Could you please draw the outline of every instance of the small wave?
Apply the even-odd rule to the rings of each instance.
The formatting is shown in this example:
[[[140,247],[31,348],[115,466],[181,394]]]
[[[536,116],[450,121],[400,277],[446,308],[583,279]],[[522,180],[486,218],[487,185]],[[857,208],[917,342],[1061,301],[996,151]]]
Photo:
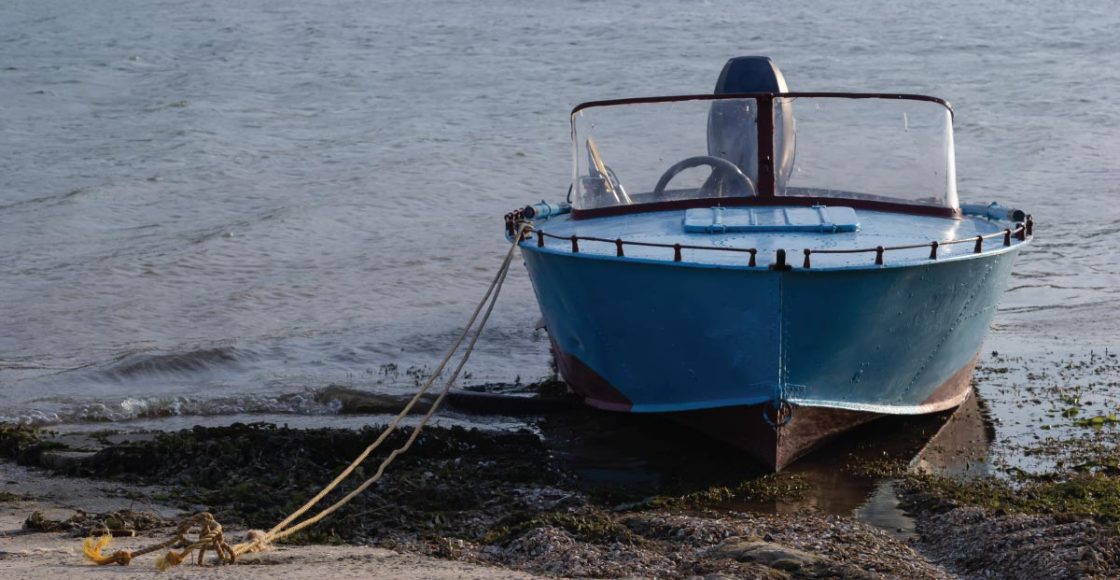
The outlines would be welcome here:
[[[217,238],[232,238],[234,230],[245,230],[257,224],[268,222],[283,218],[290,212],[287,208],[278,208],[261,213],[251,220],[237,220],[202,230],[189,237],[188,241],[193,244],[201,244]]]
[[[120,357],[110,368],[101,372],[108,377],[120,379],[132,378],[137,376],[159,374],[179,374],[196,372],[219,366],[231,364],[246,357],[244,352],[231,347],[217,347],[195,350],[183,353],[159,354],[133,353]]]
[[[44,426],[61,424],[123,422],[131,420],[186,416],[200,417],[252,414],[309,415],[368,414],[397,413],[412,399],[411,395],[377,393],[334,385],[320,389],[276,395],[247,395],[228,397],[203,398],[182,396],[176,397],[125,398],[113,403],[85,403],[73,404],[57,411],[29,410],[8,415],[0,415],[0,423],[14,423]],[[413,412],[423,412],[429,409],[434,397],[426,394],[413,407]]]
[[[89,403],[75,404],[57,411],[29,410],[8,415],[0,415],[0,423],[12,423],[42,426],[79,423],[107,423],[124,422],[132,420],[182,416],[197,416],[201,417],[244,414],[319,415],[333,415],[344,411],[344,403],[338,399],[322,396],[319,392],[310,391],[274,396],[257,395],[211,398],[207,399],[187,397],[153,398],[126,398],[113,403]]]
[[[119,423],[137,420],[177,417],[208,417],[238,415],[283,415],[304,416],[397,414],[408,405],[414,395],[373,392],[335,385],[319,389],[278,395],[247,395],[215,398],[175,397],[126,398],[112,403],[75,403],[56,411],[30,410],[0,416],[0,422],[42,426],[99,423]],[[538,392],[535,386],[494,384],[452,392],[446,401],[446,408],[461,413],[476,415],[503,415],[508,416],[534,414],[569,408],[575,399],[564,396],[537,398],[528,395]],[[437,396],[430,393],[421,396],[413,405],[411,415],[423,414],[431,409]]]
[[[63,202],[79,196],[89,192],[89,189],[81,188],[77,188],[68,191],[60,195],[49,195],[20,200],[4,204],[0,204],[0,210],[7,210],[19,208],[23,206],[54,202]]]

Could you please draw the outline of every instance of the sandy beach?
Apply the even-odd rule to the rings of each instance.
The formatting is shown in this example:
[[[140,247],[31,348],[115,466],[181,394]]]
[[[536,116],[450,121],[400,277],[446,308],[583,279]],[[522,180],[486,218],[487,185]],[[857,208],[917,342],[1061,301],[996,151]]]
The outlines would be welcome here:
[[[161,574],[156,571],[150,558],[127,567],[91,565],[82,555],[81,539],[70,532],[38,533],[25,531],[24,524],[30,514],[38,512],[47,518],[62,520],[73,516],[77,509],[105,512],[127,509],[143,509],[172,519],[184,514],[174,507],[132,498],[158,493],[156,488],[92,482],[85,479],[53,476],[9,463],[0,463],[0,480],[6,493],[43,499],[8,500],[0,503],[0,577],[14,579],[72,579],[147,578],[151,577],[195,579],[253,578],[360,579],[424,578],[441,579],[520,579],[538,577],[528,573],[365,546],[311,545],[277,547],[265,553],[247,555],[237,566],[182,566]],[[157,528],[132,537],[114,538],[113,549],[134,549],[164,538],[170,528]]]

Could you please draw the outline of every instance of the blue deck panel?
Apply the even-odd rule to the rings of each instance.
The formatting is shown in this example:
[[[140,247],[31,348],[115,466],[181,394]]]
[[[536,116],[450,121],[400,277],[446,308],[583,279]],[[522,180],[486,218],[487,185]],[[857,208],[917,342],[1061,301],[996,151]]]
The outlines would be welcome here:
[[[820,206],[806,207],[729,207],[716,206],[708,208],[685,209],[682,229],[687,233],[702,233],[715,234],[745,232],[789,232],[840,233],[855,232],[859,230],[859,221],[853,208]]]

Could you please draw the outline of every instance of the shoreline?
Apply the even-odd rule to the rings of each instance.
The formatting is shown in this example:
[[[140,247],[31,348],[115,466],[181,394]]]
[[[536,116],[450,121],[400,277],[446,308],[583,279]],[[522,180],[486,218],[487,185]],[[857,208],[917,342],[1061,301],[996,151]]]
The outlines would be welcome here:
[[[1120,433],[1111,417],[1107,388],[1120,366],[1115,356],[1067,362],[1049,375],[992,352],[993,364],[978,369],[978,377],[1004,407],[1026,377],[1025,393],[1051,401],[1032,416],[1040,436],[999,439],[1001,429],[1029,433],[1021,415],[997,413],[976,396],[951,414],[883,419],[856,430],[780,474],[762,474],[744,461],[741,453],[659,418],[590,411],[558,396],[556,385],[524,386],[538,398],[500,399],[485,391],[462,395],[480,425],[517,416],[508,428],[475,428],[466,414],[426,430],[377,484],[326,520],[263,553],[246,557],[245,575],[282,565],[286,576],[368,574],[366,568],[391,569],[394,577],[748,577],[793,578],[1114,577],[1120,570],[1120,474],[1114,454]],[[237,423],[163,431],[112,424],[113,429],[46,429],[0,424],[0,561],[33,578],[41,566],[60,574],[107,574],[82,560],[79,541],[100,522],[140,535],[115,540],[124,548],[165,538],[177,520],[200,511],[211,511],[235,543],[249,529],[269,528],[312,495],[382,432],[362,411],[391,412],[400,404],[395,398],[348,389],[334,389],[356,411],[337,427],[290,427],[266,423]],[[407,425],[392,435],[354,478],[360,480],[411,432]],[[175,567],[175,574],[218,578],[235,572],[191,565]],[[134,561],[128,573],[151,572],[155,556]],[[1012,450],[1047,468],[1017,469]],[[351,482],[325,498],[326,506],[357,484]]]

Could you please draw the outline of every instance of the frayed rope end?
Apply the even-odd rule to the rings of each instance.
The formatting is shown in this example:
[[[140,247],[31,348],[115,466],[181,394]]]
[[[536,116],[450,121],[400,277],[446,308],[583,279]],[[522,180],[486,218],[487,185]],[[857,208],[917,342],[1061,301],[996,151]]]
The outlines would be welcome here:
[[[110,545],[112,538],[111,534],[105,534],[98,538],[90,537],[85,539],[83,543],[83,553],[86,558],[98,565],[104,565],[116,563],[122,565],[129,565],[132,557],[132,552],[125,550],[120,550],[108,556],[102,555],[102,551]]]
[[[185,558],[185,554],[179,554],[172,550],[157,558],[155,564],[157,569],[161,571],[165,571],[169,568],[181,564]]]

